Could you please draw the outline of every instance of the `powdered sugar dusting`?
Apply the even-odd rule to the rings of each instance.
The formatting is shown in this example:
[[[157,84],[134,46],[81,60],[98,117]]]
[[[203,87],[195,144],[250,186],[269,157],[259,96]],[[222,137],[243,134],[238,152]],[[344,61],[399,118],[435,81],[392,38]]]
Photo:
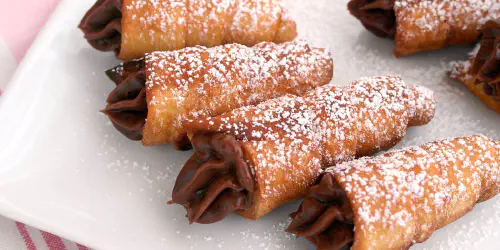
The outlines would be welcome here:
[[[139,43],[149,51],[162,50],[173,50],[191,46],[200,45],[212,47],[218,45],[232,43],[239,43],[251,46],[264,41],[281,41],[281,32],[289,33],[287,42],[296,36],[295,25],[287,25],[290,21],[285,13],[286,13],[279,0],[199,0],[195,1],[183,0],[171,0],[167,1],[151,0],[132,0],[124,3],[123,12],[122,53],[128,49],[137,50]]]
[[[474,44],[479,39],[482,27],[490,20],[496,20],[500,19],[500,2],[496,0],[396,0],[394,7],[396,18],[395,52],[396,56],[403,56],[412,54],[420,51],[437,50],[452,45],[457,45]]]
[[[432,0],[428,1],[414,0],[397,0],[395,3],[395,10],[401,12],[400,17],[418,17],[415,22],[421,30],[435,30],[442,25],[446,23],[455,29],[462,30],[467,30],[472,29],[479,30],[487,21],[500,19],[500,2],[497,0]]]
[[[351,159],[358,155],[369,154],[391,146],[405,135],[407,127],[411,122],[415,125],[424,124],[430,121],[434,115],[435,101],[432,92],[424,87],[407,87],[400,77],[394,76],[364,78],[345,87],[337,87],[333,85],[326,85],[318,88],[301,97],[290,95],[262,103],[256,106],[247,106],[218,117],[207,117],[191,121],[194,125],[201,124],[210,130],[227,132],[236,136],[253,149],[252,161],[248,163],[255,169],[257,179],[262,179],[262,196],[268,198],[282,194],[275,185],[276,178],[271,173],[284,171],[291,181],[307,187],[315,180],[309,176],[316,175],[321,167]],[[290,159],[294,159],[293,165]]]
[[[344,188],[350,200],[356,215],[356,230],[364,231],[365,242],[372,247],[383,247],[390,248],[398,245],[390,245],[396,242],[414,243],[423,241],[439,228],[444,226],[460,217],[478,202],[484,201],[494,196],[500,192],[500,142],[491,140],[481,135],[444,140],[390,152],[375,158],[364,158],[336,166],[325,170],[335,174],[337,179]],[[402,235],[392,235],[397,241],[380,238],[386,229]]]
[[[146,56],[147,90],[151,97],[149,104],[149,112],[145,130],[152,129],[154,133],[168,133],[168,128],[173,126],[176,133],[182,133],[181,123],[185,116],[216,115],[244,105],[255,104],[268,99],[278,97],[288,93],[300,95],[315,87],[328,83],[331,79],[333,72],[333,63],[330,53],[322,49],[311,48],[303,39],[282,44],[261,43],[251,48],[237,44],[226,45],[209,48],[198,46],[170,52],[155,52]],[[171,139],[179,134],[170,134]],[[154,120],[155,128],[150,124]]]

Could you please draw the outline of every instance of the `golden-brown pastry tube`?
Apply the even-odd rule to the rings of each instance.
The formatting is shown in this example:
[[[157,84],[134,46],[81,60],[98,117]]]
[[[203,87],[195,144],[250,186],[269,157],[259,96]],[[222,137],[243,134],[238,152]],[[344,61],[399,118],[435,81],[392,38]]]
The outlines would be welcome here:
[[[79,26],[85,34],[85,37],[94,48],[103,51],[115,51],[118,57],[123,60],[129,60],[141,57],[150,52],[175,50],[198,45],[210,47],[224,44],[235,43],[251,46],[264,41],[280,43],[293,40],[297,35],[295,22],[287,16],[287,12],[281,5],[279,0],[198,0],[194,1],[184,0],[98,0],[94,6],[87,12]]]
[[[364,78],[344,87],[336,87],[330,84],[318,88],[301,97],[289,95],[262,103],[256,106],[249,106],[234,110],[217,117],[200,117],[185,122],[186,131],[194,134],[192,141],[195,152],[179,174],[173,192],[172,203],[184,205],[188,212],[189,222],[210,223],[218,221],[234,210],[240,215],[249,219],[257,219],[284,203],[300,199],[315,181],[321,169],[331,165],[361,156],[370,155],[393,146],[403,138],[408,127],[426,124],[431,120],[434,114],[435,103],[433,92],[421,86],[407,87],[400,77],[391,76]]]
[[[277,44],[265,42],[252,47],[237,44],[223,45],[211,48],[195,47],[169,52],[155,52],[147,55],[144,61],[132,61],[107,72],[111,79],[117,83],[117,88],[108,96],[108,105],[105,110],[118,130],[134,140],[142,139],[143,145],[153,145],[173,143],[180,149],[190,148],[190,144],[181,122],[188,117],[202,116],[206,115],[215,116],[239,107],[256,104],[266,100],[289,94],[302,95],[315,87],[329,83],[333,76],[333,61],[330,53],[323,49],[311,48],[305,41],[297,40],[281,44]]]
[[[500,192],[500,141],[495,141],[479,135],[426,143],[419,147],[412,147],[394,151],[372,158],[365,158],[340,164],[325,171],[318,184],[310,189],[298,211],[291,215],[294,219],[287,230],[300,236],[307,238],[317,245],[318,249],[331,249],[376,250],[407,249],[414,244],[423,242],[429,238],[433,232],[451,223],[471,211],[476,204],[490,199]]]
[[[453,64],[453,68],[449,73],[450,77],[463,83],[467,88],[471,92],[490,108],[500,113],[500,19],[499,22],[489,21],[484,27],[481,41],[471,57],[468,61],[456,63]]]
[[[474,44],[478,41],[483,25],[490,20],[500,20],[500,2],[496,0],[479,0],[475,1],[467,0],[351,0],[348,5],[351,14],[358,18],[366,28],[378,36],[394,38],[395,42],[395,56],[405,56],[422,51],[437,50],[452,45]]]

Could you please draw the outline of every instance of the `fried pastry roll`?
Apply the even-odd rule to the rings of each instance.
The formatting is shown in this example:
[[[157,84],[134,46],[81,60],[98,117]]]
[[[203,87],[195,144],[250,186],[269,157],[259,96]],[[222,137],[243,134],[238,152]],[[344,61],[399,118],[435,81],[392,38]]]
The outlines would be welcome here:
[[[500,19],[498,23],[493,21],[488,22],[483,29],[482,38],[475,51],[473,51],[470,59],[464,62],[454,63],[452,70],[448,73],[450,77],[463,83],[467,88],[471,92],[490,108],[500,113]]]
[[[121,60],[129,60],[142,57],[147,53],[158,51],[170,51],[198,45],[209,47],[232,43],[237,43],[252,46],[264,41],[280,43],[293,40],[297,35],[295,22],[287,15],[287,11],[282,7],[279,0],[199,0],[195,1],[181,0],[98,0],[95,4],[85,15],[79,26],[89,43],[96,49],[102,51],[114,51]]]
[[[186,121],[184,125],[187,131],[193,134],[192,141],[195,153],[186,163],[177,178],[171,203],[182,204],[186,209],[189,222],[210,223],[217,222],[233,211],[248,219],[258,219],[282,204],[301,198],[317,178],[321,169],[331,165],[361,156],[370,155],[393,146],[403,138],[408,127],[426,124],[434,117],[435,101],[433,92],[421,86],[407,87],[400,77],[392,76],[363,78],[343,87],[337,87],[330,84],[318,88],[301,97],[289,95],[253,106],[242,107],[217,117],[201,117]]]
[[[144,60],[131,61],[108,71],[108,75],[118,86],[109,94],[107,107],[104,111],[109,117],[117,129],[129,138],[135,140],[141,140],[146,146],[173,143],[179,149],[189,149],[191,145],[182,126],[182,121],[191,116],[216,116],[236,108],[257,103],[287,94],[302,95],[315,87],[329,83],[333,76],[333,61],[330,53],[323,49],[311,48],[305,41],[298,40],[281,44],[265,42],[252,47],[237,44],[223,45],[211,48],[195,47],[169,52],[155,52],[147,55]]]
[[[421,51],[436,50],[452,45],[474,44],[479,40],[481,29],[488,20],[500,20],[500,2],[496,0],[351,0],[348,5],[351,14],[360,20],[367,29],[378,36],[391,38],[395,39],[395,53],[397,57],[410,55]]]
[[[360,159],[340,164],[325,171],[317,185],[311,187],[297,212],[292,214],[293,220],[287,230],[311,241],[320,249],[350,249],[355,250],[374,249],[407,249],[414,244],[423,242],[429,238],[433,232],[453,222],[472,210],[476,204],[487,200],[500,193],[500,141],[494,141],[480,135],[438,141],[425,144],[419,147],[411,147],[386,153],[380,156]]]

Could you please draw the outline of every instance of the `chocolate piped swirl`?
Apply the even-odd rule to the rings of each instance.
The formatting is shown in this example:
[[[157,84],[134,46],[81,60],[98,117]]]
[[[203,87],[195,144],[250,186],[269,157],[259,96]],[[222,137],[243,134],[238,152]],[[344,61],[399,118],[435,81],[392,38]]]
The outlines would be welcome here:
[[[146,93],[146,75],[144,58],[123,63],[112,69],[106,71],[107,76],[116,84],[116,88],[108,95],[107,102],[108,104],[102,112],[108,115],[112,123],[117,130],[131,140],[138,141],[143,139],[142,130],[145,125],[148,112],[147,98]],[[175,148],[182,151],[189,150],[192,148],[189,138],[185,134],[174,141],[172,143]]]
[[[90,10],[85,15],[78,26],[84,33],[84,37],[87,39],[91,46],[100,51],[113,51],[117,54],[119,53],[121,45],[121,38],[122,26],[121,22],[122,18],[122,0],[98,0]]]
[[[396,18],[394,8],[395,0],[351,0],[348,4],[348,8],[351,14],[360,20],[364,27],[376,35],[382,37],[387,37],[394,38],[396,33]]]
[[[476,83],[478,84],[485,83],[483,91],[484,91],[486,95],[492,96],[500,98],[500,24],[494,21],[490,21],[484,25],[482,33],[482,38],[480,42],[480,47],[474,61],[471,74],[476,76]]]
[[[316,245],[318,250],[338,250],[349,249],[352,245],[354,241],[354,234],[353,213],[348,199],[345,193],[335,179],[333,173],[325,172],[322,175],[318,184],[312,187],[308,192],[298,211],[291,214],[293,220],[286,231],[297,235],[297,236],[306,238]]]
[[[116,88],[108,95],[107,101],[108,105],[103,111],[110,119],[115,128],[129,139],[134,140],[142,140],[142,128],[144,127],[148,111],[146,97],[144,64],[144,60],[135,60],[120,65],[106,72],[109,78],[116,84]]]
[[[202,132],[194,134],[191,141],[195,152],[192,157],[188,160],[180,172],[178,176],[173,190],[172,199],[169,204],[177,203],[184,206],[187,211],[187,216],[190,223],[196,222],[203,224],[213,223],[221,220],[230,213],[236,210],[244,210],[249,208],[252,204],[252,198],[255,184],[250,168],[244,160],[240,143],[232,136],[221,133],[205,133]]]

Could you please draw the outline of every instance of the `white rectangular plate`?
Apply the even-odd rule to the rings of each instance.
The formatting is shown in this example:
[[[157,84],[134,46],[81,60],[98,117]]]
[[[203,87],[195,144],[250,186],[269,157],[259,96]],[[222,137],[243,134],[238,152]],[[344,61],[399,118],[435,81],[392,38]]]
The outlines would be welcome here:
[[[233,215],[214,225],[188,225],[183,207],[167,205],[176,175],[191,152],[176,152],[169,146],[145,148],[138,143],[129,141],[116,131],[105,116],[98,112],[105,106],[105,98],[114,86],[102,72],[118,63],[111,54],[101,53],[91,49],[76,26],[94,0],[64,0],[38,38],[0,101],[0,214],[94,248],[105,249],[315,249],[305,240],[296,238],[282,232],[288,223],[287,215],[298,207],[298,203],[288,204],[257,221],[248,221]],[[378,38],[367,32],[346,10],[347,0],[288,0],[287,4],[299,27],[299,34],[316,47],[327,47],[335,56],[335,83],[345,84],[360,77],[387,74],[401,74],[408,84],[422,84],[436,91],[439,102],[436,118],[430,125],[410,129],[406,139],[398,147],[414,145],[441,138],[481,133],[500,140],[500,115],[489,110],[458,83],[447,78],[445,70],[449,61],[466,58],[466,53],[472,48],[454,48],[397,59],[392,55],[393,41]],[[437,232],[424,244],[416,245],[414,249],[497,249],[500,244],[500,200],[496,198],[476,207],[474,211],[455,223]]]

